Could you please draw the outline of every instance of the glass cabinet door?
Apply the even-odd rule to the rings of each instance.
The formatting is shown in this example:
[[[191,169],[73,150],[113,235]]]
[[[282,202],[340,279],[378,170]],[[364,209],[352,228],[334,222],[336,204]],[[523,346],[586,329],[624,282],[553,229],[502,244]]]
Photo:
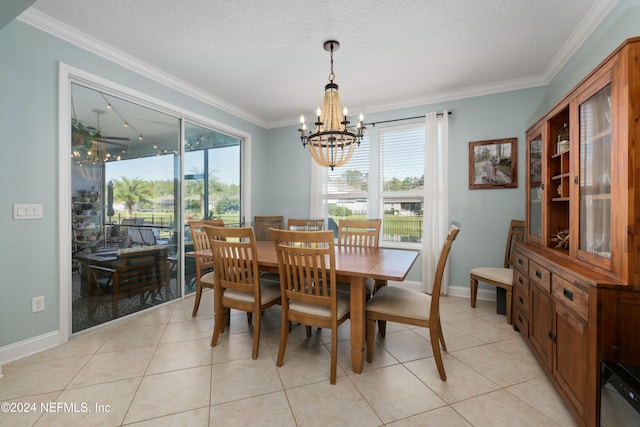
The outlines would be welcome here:
[[[579,199],[580,203],[579,226],[579,250],[591,254],[607,259],[611,259],[611,215],[612,211],[611,196],[611,85],[609,84],[579,105]]]
[[[529,179],[529,213],[528,211],[529,219],[528,223],[529,225],[529,239],[540,241],[542,236],[542,203],[543,197],[542,174],[542,137],[541,133],[537,133],[529,142],[528,148],[529,152],[528,155],[529,163],[528,167]]]

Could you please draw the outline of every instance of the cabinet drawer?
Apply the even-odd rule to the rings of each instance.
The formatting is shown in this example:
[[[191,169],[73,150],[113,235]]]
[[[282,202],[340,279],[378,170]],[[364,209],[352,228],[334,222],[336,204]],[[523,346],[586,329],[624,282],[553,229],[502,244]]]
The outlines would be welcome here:
[[[530,260],[528,270],[529,279],[537,284],[548,292],[550,293],[551,289],[550,272],[545,268],[541,266],[535,262]]]
[[[513,256],[513,267],[524,274],[528,274],[528,262],[529,262],[528,258],[527,258],[517,251],[516,251]]]
[[[561,303],[574,312],[584,320],[588,320],[589,293],[585,291],[559,276],[554,274],[552,280],[552,294],[555,300]]]
[[[528,318],[525,314],[520,312],[520,313],[516,312],[515,314],[514,321],[515,325],[519,331],[522,336],[526,339],[530,338],[529,337],[529,323]]]
[[[528,296],[522,293],[519,288],[515,288],[513,295],[513,304],[515,313],[522,313],[528,317],[529,315],[529,305]]]
[[[517,270],[514,270],[513,283],[515,289],[519,289],[523,295],[528,296],[529,292],[529,283],[528,279],[526,275]]]

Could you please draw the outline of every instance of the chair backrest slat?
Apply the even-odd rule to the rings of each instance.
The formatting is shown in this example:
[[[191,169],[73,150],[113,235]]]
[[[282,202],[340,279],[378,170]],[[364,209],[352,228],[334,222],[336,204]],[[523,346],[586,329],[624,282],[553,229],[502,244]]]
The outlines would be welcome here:
[[[511,220],[510,224],[509,231],[507,238],[505,254],[504,263],[504,268],[510,268],[513,264],[513,251],[515,243],[524,241],[525,237],[525,221],[519,220]]]
[[[337,290],[335,268],[335,246],[332,231],[306,231],[272,230],[272,236],[276,250],[280,273],[280,280],[282,292],[287,301],[297,301],[312,304],[330,306],[335,310]]]
[[[164,247],[145,250],[128,251],[120,254],[119,256],[117,269],[115,273],[117,278],[114,282],[115,292],[129,291],[162,286],[166,285],[169,279],[168,248]]]
[[[260,302],[259,272],[257,262],[257,252],[254,232],[251,227],[232,227],[228,228],[204,225],[204,229],[209,238],[214,260],[214,287],[224,293],[225,289],[232,289],[243,292],[255,294],[255,301]]]
[[[381,223],[381,219],[376,219],[374,220],[340,220],[338,227],[338,246],[373,248],[378,248]]]
[[[282,216],[254,216],[255,232],[255,236],[256,240],[263,241],[271,241],[269,230],[273,228],[278,229],[283,229],[284,217]]]
[[[291,219],[291,218],[287,220],[287,229],[297,231],[320,231],[324,230],[325,223],[324,219]]]
[[[214,219],[210,220],[188,221],[192,237],[193,243],[195,251],[208,249],[210,248],[209,239],[204,229],[204,225],[223,227],[225,222],[221,219]],[[199,257],[195,261],[200,263],[200,268],[203,269],[213,267],[213,258]]]
[[[439,318],[439,299],[441,290],[443,275],[444,277],[445,268],[451,247],[459,232],[461,227],[458,223],[455,222],[450,225],[448,233],[440,253],[433,284],[430,319]]]

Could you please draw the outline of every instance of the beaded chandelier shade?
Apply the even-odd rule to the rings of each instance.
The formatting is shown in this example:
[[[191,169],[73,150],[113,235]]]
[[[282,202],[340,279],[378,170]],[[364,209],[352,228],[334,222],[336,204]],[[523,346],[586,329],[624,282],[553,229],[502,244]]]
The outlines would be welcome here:
[[[355,131],[348,129],[349,121],[347,117],[348,111],[346,107],[342,109],[337,85],[334,81],[335,77],[333,70],[333,52],[338,49],[339,45],[337,41],[329,40],[324,43],[324,48],[331,53],[331,71],[329,77],[329,82],[325,87],[322,109],[318,108],[317,113],[317,119],[313,133],[307,135],[304,116],[300,117],[301,126],[299,130],[301,134],[301,139],[304,147],[308,146],[313,158],[319,165],[333,169],[347,163],[353,154],[356,144],[359,145],[364,133],[363,117],[361,113]]]

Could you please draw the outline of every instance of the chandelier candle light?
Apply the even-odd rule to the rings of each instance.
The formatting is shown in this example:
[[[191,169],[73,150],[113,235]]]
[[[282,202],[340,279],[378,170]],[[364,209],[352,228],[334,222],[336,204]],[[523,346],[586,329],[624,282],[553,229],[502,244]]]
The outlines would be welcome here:
[[[361,112],[355,132],[348,129],[349,124],[347,108],[342,109],[339,97],[338,86],[334,81],[335,77],[333,69],[333,52],[339,49],[340,43],[334,40],[324,41],[324,49],[330,53],[331,61],[331,70],[329,76],[329,82],[325,87],[325,91],[322,109],[318,108],[316,112],[317,119],[313,133],[307,135],[307,129],[303,115],[300,116],[300,131],[303,148],[308,146],[313,158],[319,165],[332,168],[346,164],[352,156],[356,144],[360,145],[365,127],[363,123],[364,116]]]

